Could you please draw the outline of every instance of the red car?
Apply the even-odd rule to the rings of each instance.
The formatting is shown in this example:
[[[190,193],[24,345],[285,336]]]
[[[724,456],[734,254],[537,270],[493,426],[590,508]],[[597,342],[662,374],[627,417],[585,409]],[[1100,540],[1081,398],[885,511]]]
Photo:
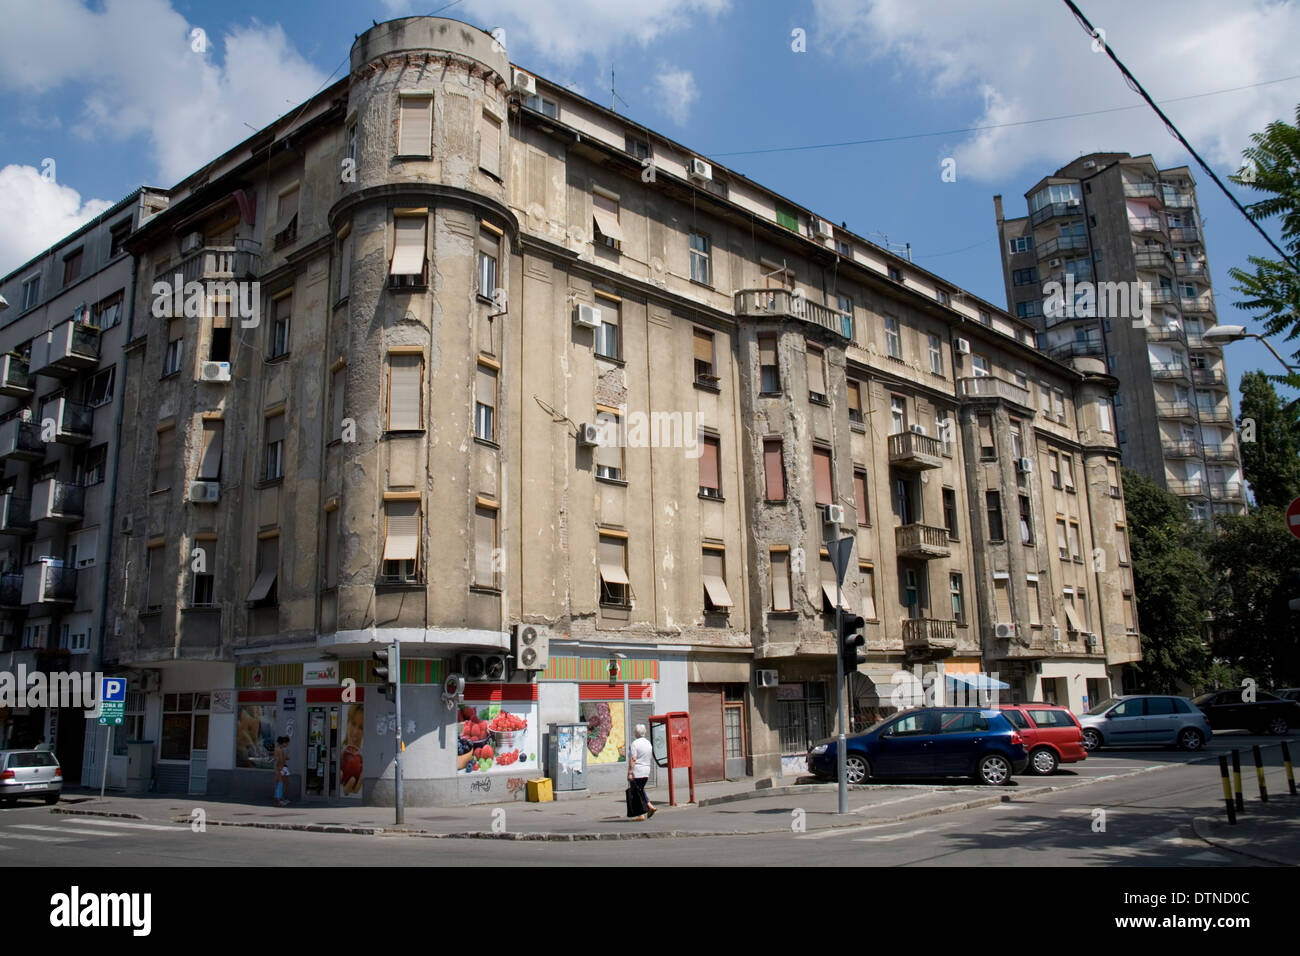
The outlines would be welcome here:
[[[1041,703],[999,704],[1001,712],[1021,734],[1029,759],[1027,773],[1046,775],[1054,773],[1060,764],[1081,761],[1087,758],[1082,729],[1072,712],[1064,706]]]

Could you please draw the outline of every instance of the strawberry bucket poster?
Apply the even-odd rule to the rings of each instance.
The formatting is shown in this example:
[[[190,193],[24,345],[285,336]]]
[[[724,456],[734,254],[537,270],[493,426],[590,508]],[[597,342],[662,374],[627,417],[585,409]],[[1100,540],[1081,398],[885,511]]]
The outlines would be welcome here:
[[[457,759],[456,768],[458,773],[538,773],[541,767],[540,739],[537,727],[537,703],[533,701],[472,700],[467,692],[465,701],[457,710]]]

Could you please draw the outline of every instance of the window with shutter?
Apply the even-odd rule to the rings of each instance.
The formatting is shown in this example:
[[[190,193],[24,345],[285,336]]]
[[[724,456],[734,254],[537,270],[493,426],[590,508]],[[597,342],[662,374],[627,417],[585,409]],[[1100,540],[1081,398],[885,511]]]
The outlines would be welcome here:
[[[772,610],[776,612],[792,611],[791,594],[790,565],[790,556],[788,550],[773,550],[769,551],[771,567]]]
[[[602,442],[595,448],[594,457],[597,478],[623,480],[623,453],[621,416],[615,411],[606,407],[598,407],[598,420],[602,428]]]
[[[715,385],[718,380],[714,363],[714,338],[713,333],[695,328],[693,337],[694,353],[694,378],[697,383],[708,385]]]
[[[867,477],[865,472],[860,470],[854,470],[854,486],[855,506],[857,514],[857,525],[866,526],[870,524],[870,518],[867,495]]]
[[[423,360],[420,354],[389,354],[388,431],[412,431],[422,429],[422,404]]]
[[[706,548],[702,554],[703,581],[705,597],[705,609],[711,611],[729,609],[733,604],[725,580],[725,553],[721,550]]]
[[[339,260],[338,264],[339,286],[338,299],[342,300],[350,296],[350,276],[352,260],[352,235],[350,231],[340,242]]]
[[[284,471],[284,455],[285,417],[282,413],[266,418],[265,425],[265,471],[264,476],[267,481],[282,478]]]
[[[720,441],[718,436],[701,434],[699,440],[701,454],[699,460],[699,495],[714,498],[723,498],[720,486],[720,466],[719,459]]]
[[[418,215],[394,216],[394,251],[390,266],[390,275],[401,284],[408,286],[423,283],[425,274],[427,245],[426,239],[427,225],[427,214],[422,213]]]
[[[593,195],[594,242],[616,249],[620,248],[623,236],[619,223],[619,200],[617,196],[597,191]]]
[[[813,464],[815,491],[815,502],[819,507],[834,503],[831,475],[831,453],[829,449],[823,448],[813,448]]]
[[[851,423],[860,425],[864,423],[861,404],[861,391],[859,382],[849,380],[846,384],[847,394],[848,416]]]
[[[273,605],[278,603],[276,584],[278,576],[279,554],[279,539],[277,535],[258,540],[258,570],[254,583],[247,596],[247,602],[257,605]]]
[[[476,507],[475,518],[475,586],[494,589],[499,587],[497,571],[499,563],[497,557],[498,509],[480,504]]]
[[[1030,616],[1030,625],[1041,625],[1041,612],[1038,582],[1036,578],[1031,578],[1026,580],[1026,590]]]
[[[785,501],[786,495],[783,461],[783,443],[780,438],[764,439],[764,460],[765,494],[766,500],[776,502]]]
[[[223,434],[223,422],[219,420],[205,420],[203,424],[202,447],[200,466],[197,479],[205,481],[218,481],[220,477],[222,456]]]
[[[426,95],[401,95],[399,99],[399,133],[398,156],[428,157],[431,153],[431,138],[433,107],[433,97]]]
[[[336,588],[338,583],[338,545],[339,523],[339,510],[336,508],[326,513],[325,530],[324,555],[325,568],[324,583],[327,589]]]
[[[626,539],[601,535],[599,541],[600,603],[622,607],[630,606],[630,579],[626,570],[626,560],[627,544]]]
[[[501,122],[486,112],[481,116],[480,149],[479,166],[485,171],[496,177],[500,176]]]
[[[478,364],[476,376],[476,399],[475,434],[477,438],[495,443],[495,419],[497,372],[494,368],[484,364]]]
[[[296,185],[278,194],[277,216],[273,231],[273,248],[279,249],[293,242],[297,237],[299,214],[299,187]]]
[[[148,548],[146,554],[148,570],[147,591],[145,604],[147,609],[155,609],[161,607],[164,581],[164,545],[157,545]]]
[[[996,623],[1013,623],[1011,607],[1009,578],[994,578],[996,617]]]
[[[173,462],[174,434],[174,429],[169,428],[158,431],[157,436],[157,447],[153,491],[161,491],[171,487],[171,471]]]
[[[806,358],[808,385],[811,401],[825,403],[828,392],[826,382],[823,350],[807,344],[806,351]]]
[[[420,506],[418,501],[410,500],[385,502],[386,529],[383,556],[383,573],[385,580],[392,582],[407,583],[418,581],[418,569],[420,526]]]
[[[330,437],[331,441],[341,440],[345,413],[347,366],[341,366],[331,373],[332,428]]]
[[[777,338],[773,336],[760,336],[758,340],[760,371],[760,390],[762,394],[779,394],[781,390],[781,383],[777,352]]]
[[[861,563],[859,567],[862,604],[862,616],[868,620],[877,620],[874,584],[874,566],[868,563]]]

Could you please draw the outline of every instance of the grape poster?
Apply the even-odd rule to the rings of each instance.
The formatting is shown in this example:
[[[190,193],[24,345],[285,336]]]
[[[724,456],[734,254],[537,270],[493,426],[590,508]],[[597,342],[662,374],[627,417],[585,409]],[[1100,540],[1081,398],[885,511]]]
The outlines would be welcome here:
[[[540,739],[537,728],[537,703],[532,701],[491,702],[467,700],[457,711],[457,773],[537,773],[541,767]]]

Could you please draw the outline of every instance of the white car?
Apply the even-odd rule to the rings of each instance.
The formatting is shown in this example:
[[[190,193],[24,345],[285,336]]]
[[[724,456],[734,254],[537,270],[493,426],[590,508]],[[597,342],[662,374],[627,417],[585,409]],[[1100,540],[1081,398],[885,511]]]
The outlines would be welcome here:
[[[63,785],[62,769],[53,753],[45,750],[0,750],[0,803],[12,803],[20,797],[42,797],[47,804],[58,803]]]

